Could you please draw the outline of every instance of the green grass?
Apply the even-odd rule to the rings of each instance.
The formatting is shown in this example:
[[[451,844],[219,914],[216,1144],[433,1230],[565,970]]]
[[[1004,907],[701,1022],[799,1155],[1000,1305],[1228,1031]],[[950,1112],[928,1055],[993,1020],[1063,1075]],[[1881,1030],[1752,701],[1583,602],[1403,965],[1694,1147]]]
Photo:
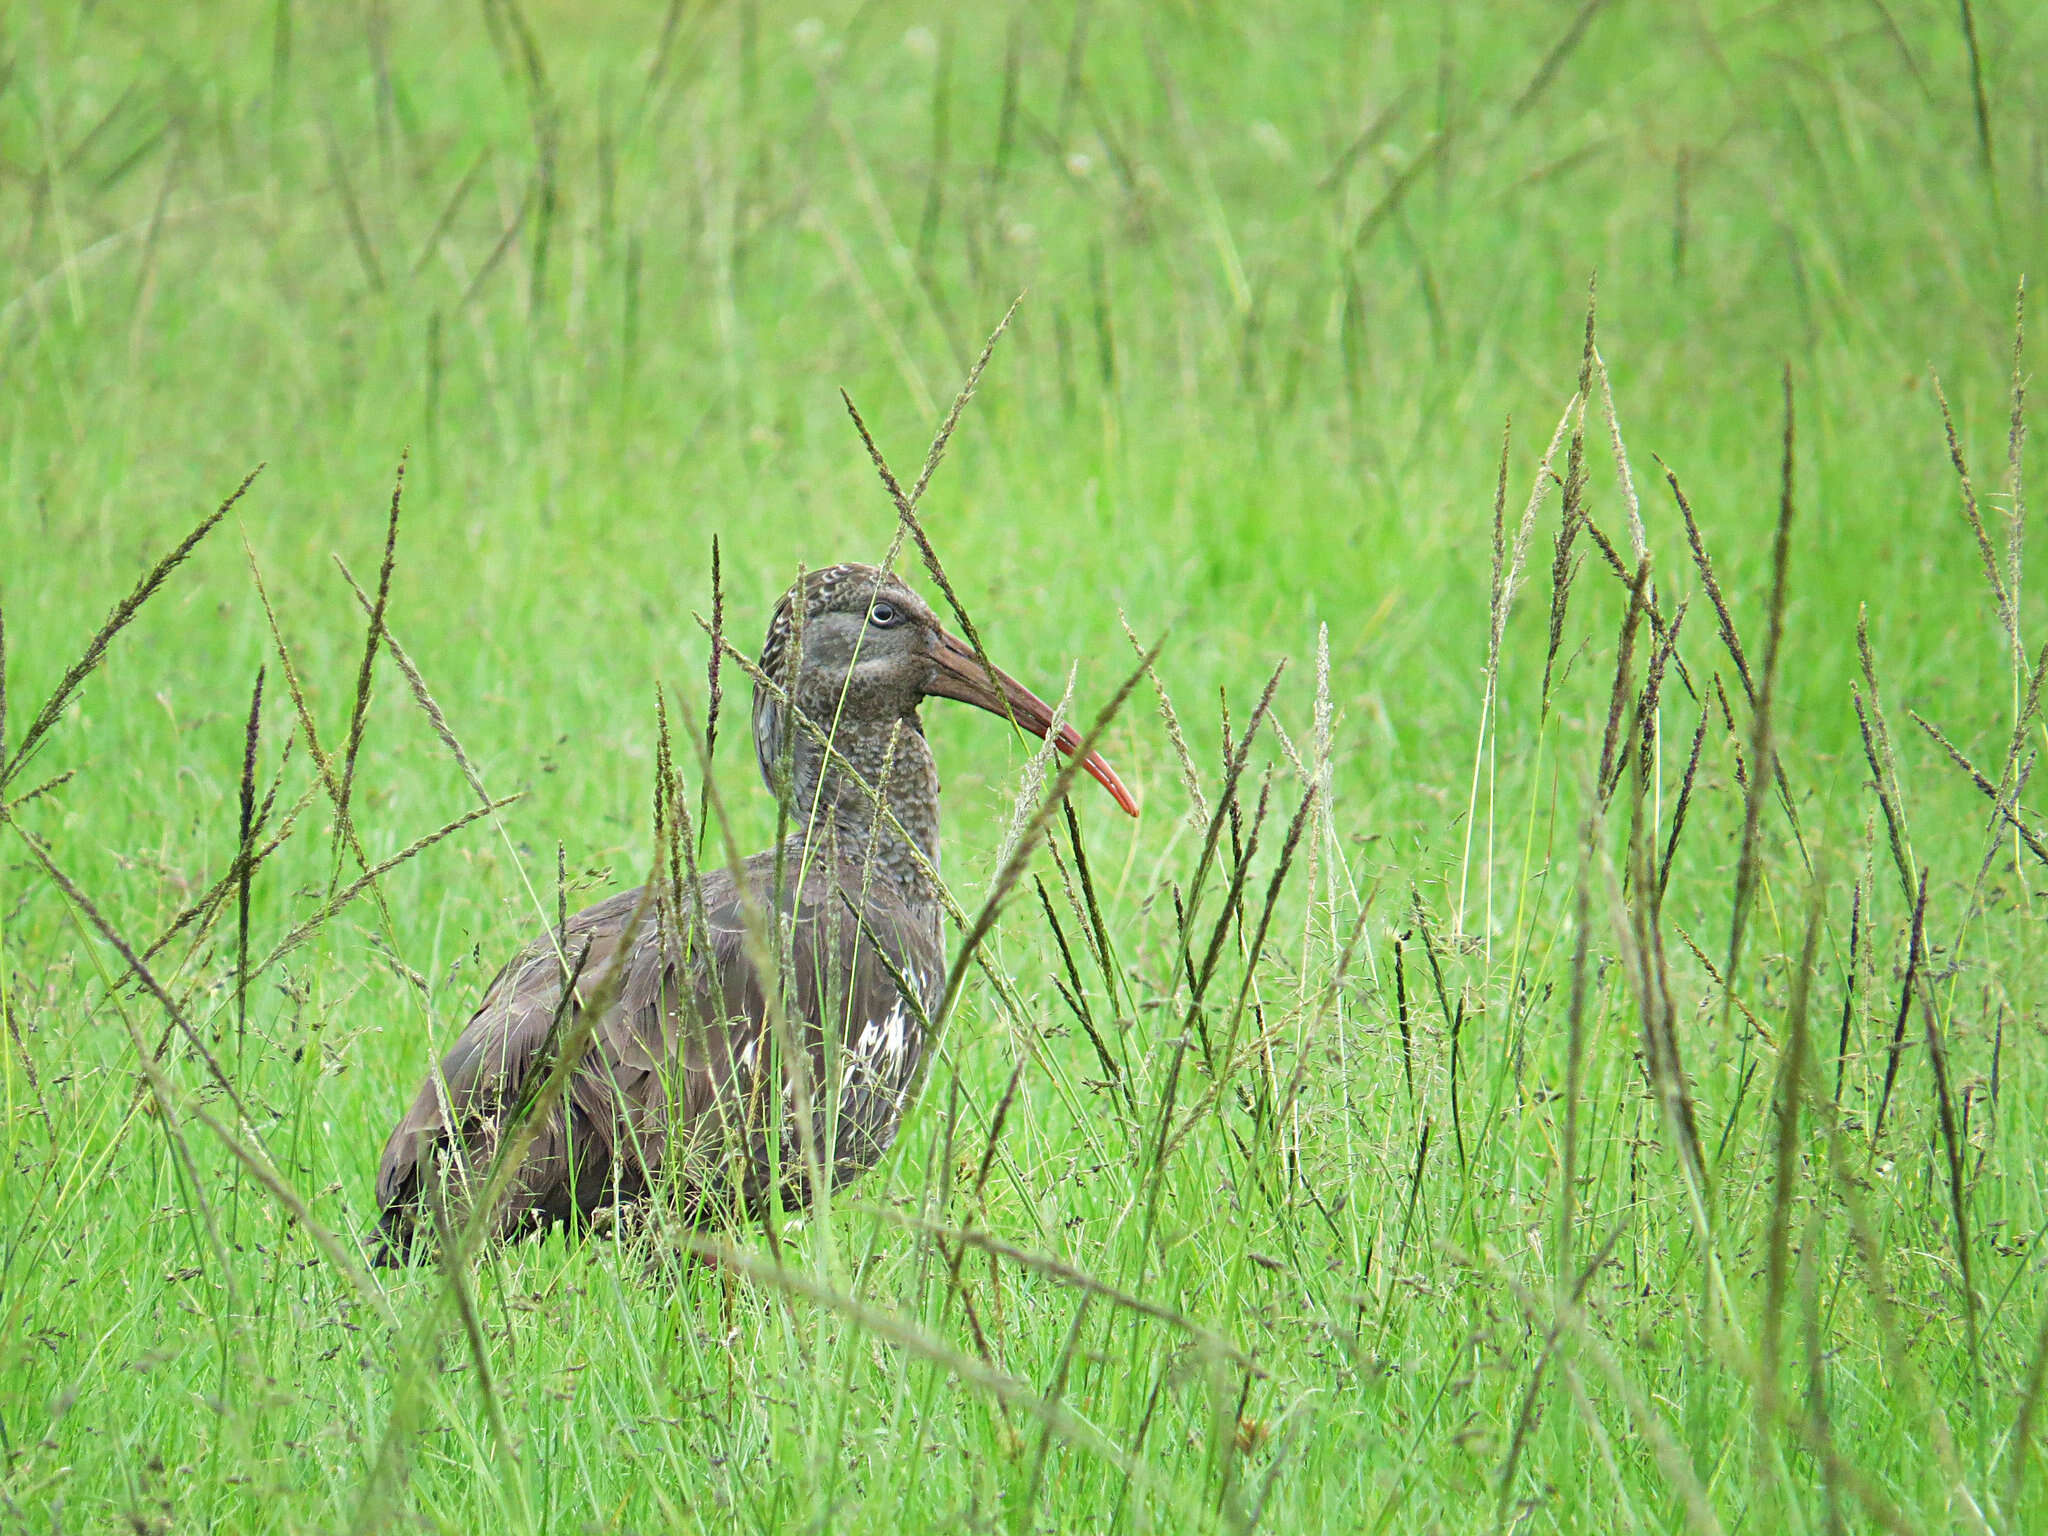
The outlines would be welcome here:
[[[116,639],[0,798],[0,1525],[27,1529],[1779,1531],[2036,1529],[2048,1515],[2043,1427],[2043,865],[1907,712],[1937,724],[1996,783],[2043,740],[2027,691],[2044,611],[2015,568],[2003,627],[1943,439],[1938,374],[2000,564],[2021,486],[2008,469],[2014,287],[2048,247],[2048,13],[2026,3],[1456,7],[989,6],[513,5],[14,6],[0,22],[0,593],[10,754],[119,596],[262,461],[251,489]],[[1050,853],[1036,858],[1074,973],[1027,883],[987,946],[1016,1003],[974,978],[899,1150],[823,1212],[702,1269],[657,1236],[492,1252],[458,1288],[431,1266],[360,1285],[206,1122],[263,1156],[314,1223],[358,1256],[382,1136],[497,964],[555,910],[559,843],[573,902],[639,882],[654,856],[655,682],[701,717],[714,534],[734,638],[750,648],[797,564],[879,556],[896,523],[837,396],[845,387],[906,479],[991,327],[1025,293],[921,512],[994,657],[1090,717],[1153,638],[1219,836],[1198,911],[1177,924],[1205,839],[1147,684],[1105,738],[1147,814],[1128,824],[1084,784],[1075,806],[1113,954],[1099,965]],[[169,1019],[99,924],[139,950],[234,863],[249,688],[266,668],[256,786],[307,810],[252,882],[251,954],[262,958],[359,872],[308,754],[252,565],[327,752],[348,741],[366,622],[330,554],[374,588],[396,465],[410,448],[388,621],[503,810],[420,852],[254,980],[237,1024],[235,899],[149,962],[247,1105],[246,1123],[183,1035],[140,1074]],[[1600,344],[1639,499],[1659,625],[1688,607],[1637,758],[1654,635],[1576,522],[1559,649],[1549,656],[1561,491],[1547,487],[1486,709],[1493,514],[1504,419],[1508,538],[1577,381],[1593,274]],[[366,857],[384,860],[476,803],[387,651],[377,663],[350,799]],[[938,704],[927,715],[947,787],[947,874],[970,913],[987,893],[1025,755],[994,723]],[[1570,502],[1633,564],[1624,489],[1596,383]],[[1781,619],[1766,738],[1740,683],[1658,460],[1684,485],[1756,683]],[[730,695],[715,768],[743,847],[775,829]],[[1889,744],[1880,796],[1852,703],[1864,609]],[[1278,658],[1293,657],[1228,803],[1220,691],[1237,741]],[[1661,907],[1641,863],[1671,835],[1695,727],[1719,684]],[[1798,421],[1783,602],[1772,607],[1787,367]],[[1593,787],[1616,698],[1621,770],[1605,810]],[[1078,995],[1119,1067],[1113,1087],[1059,985]],[[1685,1087],[1703,1178],[1666,1093]]]

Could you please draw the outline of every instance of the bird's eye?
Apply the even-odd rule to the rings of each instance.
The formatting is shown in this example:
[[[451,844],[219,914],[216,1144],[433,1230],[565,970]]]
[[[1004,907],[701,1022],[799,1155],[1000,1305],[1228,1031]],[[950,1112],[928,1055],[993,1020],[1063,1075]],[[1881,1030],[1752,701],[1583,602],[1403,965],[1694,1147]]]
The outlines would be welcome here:
[[[877,627],[890,627],[897,622],[898,614],[893,605],[886,601],[878,601],[872,605],[870,612],[870,622]]]

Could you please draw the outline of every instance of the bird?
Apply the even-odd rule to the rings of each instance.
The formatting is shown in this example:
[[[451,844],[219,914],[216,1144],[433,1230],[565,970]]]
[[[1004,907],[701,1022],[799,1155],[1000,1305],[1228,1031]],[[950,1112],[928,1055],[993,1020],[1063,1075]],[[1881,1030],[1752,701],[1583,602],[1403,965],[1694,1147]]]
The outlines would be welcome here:
[[[925,601],[889,568],[847,562],[801,574],[773,609],[755,681],[751,726],[761,777],[779,798],[790,830],[776,845],[726,869],[618,893],[536,936],[497,973],[467,1024],[389,1135],[376,1177],[376,1263],[404,1264],[429,1236],[462,1228],[513,1123],[580,1022],[590,1041],[555,1103],[504,1154],[517,1162],[481,1229],[505,1240],[557,1228],[586,1229],[599,1210],[626,1208],[662,1191],[695,1227],[758,1219],[776,1196],[791,1210],[809,1205],[820,1179],[836,1189],[877,1164],[898,1132],[946,981],[939,868],[939,778],[919,713],[926,699],[958,700],[1005,717],[1072,757],[1134,818],[1139,806],[1109,764],[1035,694],[948,632]]]

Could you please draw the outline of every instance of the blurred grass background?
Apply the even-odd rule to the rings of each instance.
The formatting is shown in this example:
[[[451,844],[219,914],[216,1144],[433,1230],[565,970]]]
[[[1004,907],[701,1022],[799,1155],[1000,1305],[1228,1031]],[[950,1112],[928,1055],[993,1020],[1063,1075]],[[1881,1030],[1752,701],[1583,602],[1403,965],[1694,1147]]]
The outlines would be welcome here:
[[[1387,947],[1410,905],[1465,919],[1474,1015],[1564,993],[1569,857],[1624,595],[1593,558],[1560,659],[1573,682],[1539,736],[1546,619],[1533,592],[1511,623],[1502,667],[1498,914],[1471,913],[1465,831],[1486,651],[1495,470],[1510,415],[1509,525],[1570,394],[1596,273],[1605,358],[1662,591],[1699,598],[1684,535],[1653,453],[1679,475],[1753,653],[1764,630],[1788,365],[1799,413],[1796,528],[1776,729],[1805,825],[1831,868],[1830,953],[1846,944],[1851,886],[1900,953],[1909,912],[1854,868],[1872,832],[1850,684],[1867,604],[1888,701],[1933,713],[1994,768],[2013,729],[2014,676],[1957,496],[1930,370],[1992,506],[2007,448],[2014,288],[2048,245],[2048,13],[2023,5],[17,5],[0,21],[0,515],[10,745],[117,596],[259,460],[268,466],[220,530],[115,646],[19,789],[75,767],[78,777],[16,814],[112,915],[156,931],[235,851],[237,783],[249,686],[267,663],[266,764],[293,727],[248,560],[259,567],[330,747],[347,731],[362,617],[329,556],[376,568],[393,473],[410,450],[390,627],[418,661],[487,784],[527,796],[397,871],[251,998],[272,1150],[326,1222],[364,1225],[370,1172],[388,1121],[499,960],[536,922],[515,855],[551,912],[557,841],[585,898],[636,881],[651,854],[652,683],[701,705],[710,540],[720,539],[731,625],[744,646],[799,563],[876,557],[894,514],[845,418],[846,388],[906,477],[989,330],[1025,295],[924,507],[927,523],[994,655],[1055,695],[1072,663],[1080,709],[1168,629],[1160,670],[1212,779],[1219,689],[1240,722],[1274,660],[1296,658],[1278,717],[1305,751],[1324,625],[1337,741],[1323,811],[1348,863],[1296,916],[1303,997],[1327,980],[1363,892],[1385,887],[1365,947],[1378,958],[1339,1013],[1349,1132],[1324,1143],[1349,1209],[1307,1283],[1267,1269],[1272,1232],[1217,1228],[1169,1263],[1085,1226],[1128,1193],[1082,1191],[1074,1159],[1115,1154],[1081,1100],[1024,1077],[1016,1165],[1033,1247],[1143,1281],[1218,1330],[1280,1329],[1237,1403],[1136,1325],[1045,1305],[1017,1318],[1007,1367],[1033,1383],[1092,1348],[1100,1364],[1083,1412],[1160,1484],[1119,1498],[1117,1475],[1035,1426],[768,1293],[734,1324],[731,1286],[713,1278],[645,1287],[632,1266],[562,1244],[479,1277],[491,1295],[517,1466],[493,1453],[478,1402],[458,1378],[392,1419],[391,1378],[420,1367],[265,1209],[232,1324],[166,1146],[132,1124],[136,1077],[111,1009],[161,1027],[17,842],[0,855],[9,1074],[4,1291],[5,1519],[320,1528],[1478,1528],[1493,1516],[1529,1359],[1499,1287],[1458,1313],[1452,1260],[1411,1240],[1396,1201],[1425,1120],[1444,1132],[1437,1060],[1421,1106],[1399,1100]],[[1881,1328],[1859,1311],[1860,1439],[1843,1438],[1915,1527],[1970,1523],[2013,1463],[2038,1301],[2039,1116],[2023,1106],[1991,1164],[1994,1243],[2025,1244],[1987,1374],[1944,1355],[1898,1376]],[[1712,1376],[1710,1308],[1674,1195],[1642,1235],[1627,1363],[1677,1402],[1679,1433],[1729,1527],[1823,1528],[1839,1490],[1761,1432],[1741,1373]],[[1148,802],[1133,830],[1082,804],[1124,959],[1171,980],[1168,881],[1193,857],[1178,767],[1149,707],[1113,727],[1109,756]],[[1614,1406],[1613,1478],[1560,1387],[1501,1521],[1536,1529],[1698,1528]],[[2037,870],[1993,889],[2010,900],[1945,996],[1967,1071],[2038,1107]],[[369,717],[357,810],[374,858],[455,816],[468,791],[387,665]],[[942,707],[928,717],[947,784],[949,873],[975,890],[998,839],[1021,750]],[[1983,805],[1898,712],[1915,835],[1961,930],[1977,922]],[[1528,1130],[1423,1200],[1421,1230],[1473,1250],[1545,1197]],[[1701,1091],[1767,1179],[1770,1131],[1717,1001]],[[322,894],[332,865],[316,826],[257,882],[257,928],[275,939]],[[1671,910],[1724,932],[1739,814],[1707,820]],[[966,1349],[912,1238],[881,1222],[879,1294]],[[985,1112],[1015,1066],[1017,1023],[962,1028],[960,1076]],[[1947,1217],[1938,1183],[1873,1197],[1902,1250],[1938,1254]],[[1796,956],[1806,867],[1781,838],[1768,891],[1773,951]],[[742,838],[774,825],[730,714],[718,761]],[[1401,1301],[1362,1358],[1324,1333],[1358,1289]],[[1208,1154],[1161,1198],[1177,1232],[1216,1214]],[[924,1198],[930,1137],[855,1195]],[[233,968],[218,935],[178,965],[216,1007]],[[1907,1336],[1961,1327],[1930,1259]],[[1589,413],[1596,516],[1617,539],[1622,493]],[[1900,1154],[1918,1167],[1934,1144],[1924,1087]],[[1044,940],[1006,933],[1006,969],[1039,977]],[[1928,1447],[1928,1405],[1952,1416],[1959,1468]],[[1492,945],[1542,929],[1527,969],[1501,970]],[[1513,1032],[1486,1037],[1488,1066],[1522,1073]],[[1682,651],[1715,667],[1704,601]],[[1598,1189],[1640,1199],[1633,1153]],[[1192,1405],[1147,1441],[1162,1388]],[[1861,998],[1880,1057],[1892,1002]],[[1749,1002],[1785,1006],[1768,967]]]

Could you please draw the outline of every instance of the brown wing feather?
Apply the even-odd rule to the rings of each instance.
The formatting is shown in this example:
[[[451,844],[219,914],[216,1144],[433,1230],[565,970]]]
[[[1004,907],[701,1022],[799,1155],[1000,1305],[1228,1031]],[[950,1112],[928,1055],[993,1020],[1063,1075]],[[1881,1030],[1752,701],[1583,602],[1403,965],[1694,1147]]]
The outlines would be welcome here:
[[[502,1233],[580,1220],[603,1202],[638,1198],[665,1176],[692,1220],[757,1210],[775,1184],[801,1203],[809,1186],[789,1078],[766,1031],[766,989],[749,959],[736,886],[723,872],[702,883],[710,954],[693,956],[673,923],[646,921],[627,956],[618,1002],[600,1023],[591,1049],[521,1160],[496,1224]],[[874,1163],[889,1145],[921,1047],[920,1009],[905,1004],[893,978],[900,974],[935,1003],[936,938],[883,887],[851,888],[844,872],[813,872],[795,897],[788,935],[787,1007],[801,1035],[815,1108],[814,1143],[838,1184]],[[576,997],[562,1010],[562,967],[552,935],[531,942],[495,978],[465,1029],[389,1137],[376,1184],[387,1258],[410,1249],[428,1209],[441,1205],[454,1225],[466,1215],[466,1193],[488,1170],[506,1119],[541,1062],[559,1011],[565,1034],[579,1003],[615,958],[640,893],[630,890],[571,917],[563,952],[584,958]],[[772,854],[747,861],[748,885],[764,898],[774,882]],[[852,915],[851,903],[865,898],[865,925]]]

